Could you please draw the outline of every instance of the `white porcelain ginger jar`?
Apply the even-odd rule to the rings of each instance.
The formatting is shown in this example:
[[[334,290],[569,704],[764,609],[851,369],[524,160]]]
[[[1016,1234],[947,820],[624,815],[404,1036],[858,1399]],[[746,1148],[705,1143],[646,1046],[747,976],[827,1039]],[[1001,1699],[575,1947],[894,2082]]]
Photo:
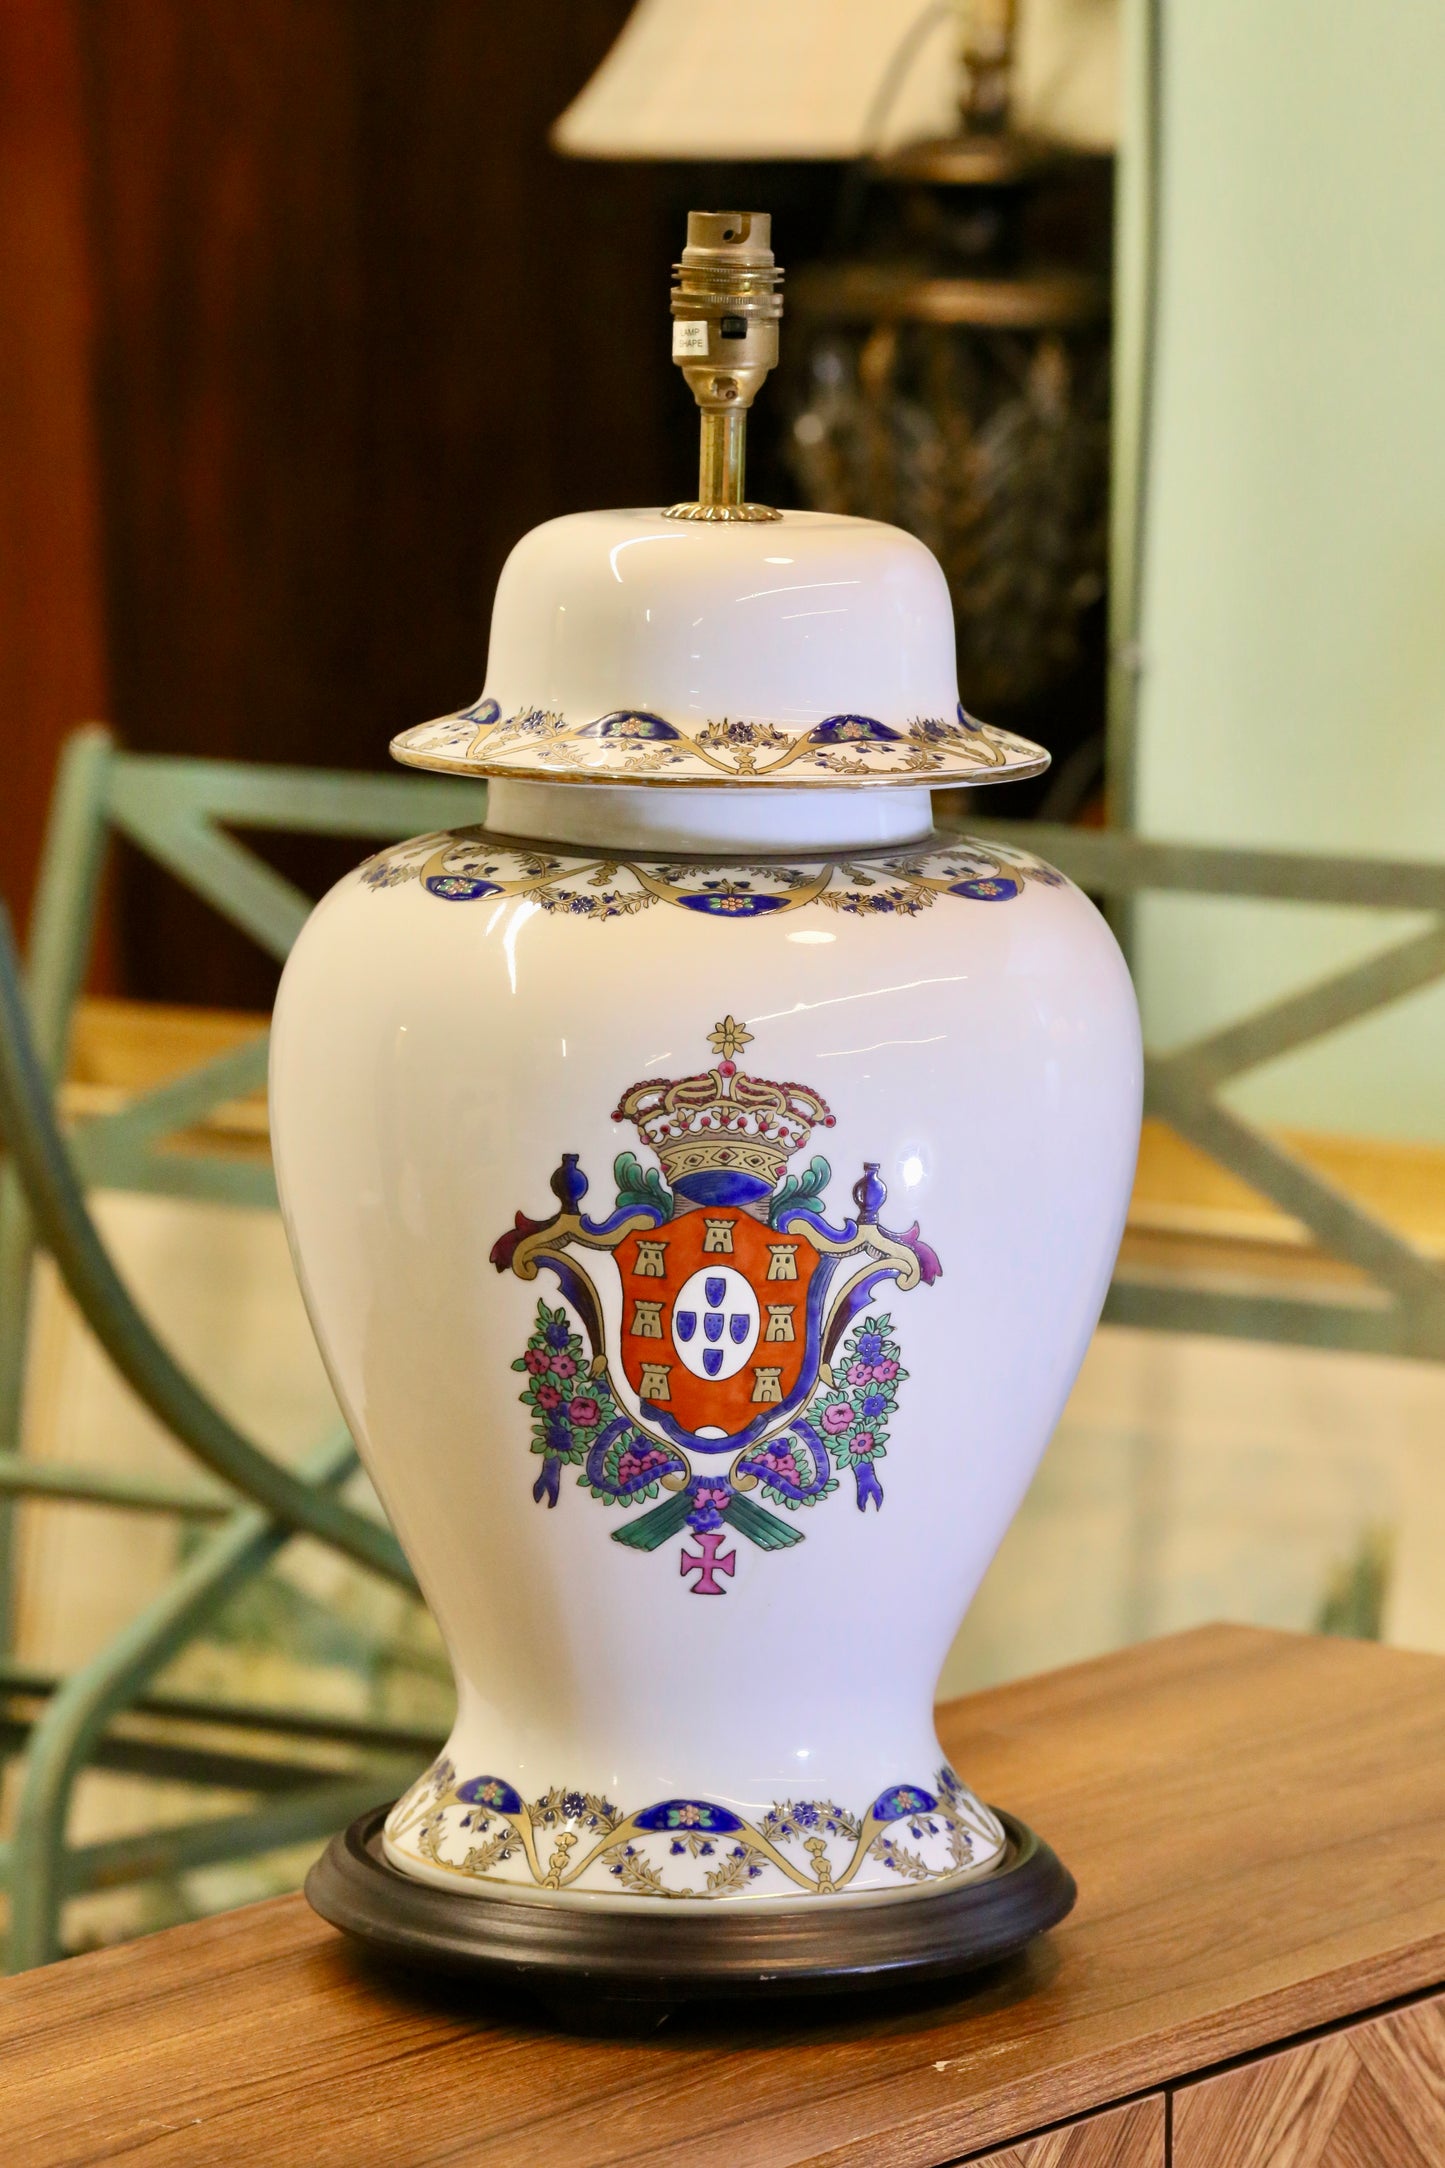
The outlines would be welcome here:
[[[340,1403],[446,1642],[459,1692],[452,1738],[387,1820],[385,1856],[407,1877],[453,1890],[587,1907],[787,1908],[924,1895],[997,1869],[1005,1831],[939,1749],[931,1706],[942,1658],[1047,1444],[1098,1317],[1122,1227],[1138,1137],[1141,1066],[1135,1002],[1120,953],[1093,904],[1035,857],[935,830],[930,793],[1036,771],[1039,749],[971,720],[957,701],[950,598],[921,544],[876,523],[800,513],[723,521],[632,510],[554,520],[519,543],[498,585],[484,698],[396,741],[405,762],[491,778],[486,825],[387,849],[331,890],[297,941],[277,1000],[271,1086],[276,1172],[300,1281]]]

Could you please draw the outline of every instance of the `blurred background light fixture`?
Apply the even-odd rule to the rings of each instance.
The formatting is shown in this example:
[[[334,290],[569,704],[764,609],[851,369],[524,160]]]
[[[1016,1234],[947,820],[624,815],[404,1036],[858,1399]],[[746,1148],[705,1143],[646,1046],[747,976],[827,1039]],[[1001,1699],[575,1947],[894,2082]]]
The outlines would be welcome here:
[[[557,149],[577,157],[695,161],[762,159],[849,160],[952,128],[963,88],[963,52],[976,14],[997,19],[1002,9],[974,10],[958,0],[732,0],[726,10],[701,9],[694,0],[640,0],[602,64],[554,126]],[[1112,151],[1117,134],[1117,0],[1036,0],[1023,8],[1011,54],[1011,107],[1018,128],[1083,151]]]

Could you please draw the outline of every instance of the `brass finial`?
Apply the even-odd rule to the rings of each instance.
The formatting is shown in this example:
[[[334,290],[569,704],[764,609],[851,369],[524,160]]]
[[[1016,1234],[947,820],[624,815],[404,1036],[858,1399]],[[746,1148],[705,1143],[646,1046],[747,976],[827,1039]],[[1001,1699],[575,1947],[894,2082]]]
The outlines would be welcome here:
[[[770,215],[744,212],[690,212],[682,260],[674,267],[672,352],[702,412],[698,499],[671,505],[665,517],[709,521],[765,521],[781,517],[773,508],[744,501],[746,413],[767,374],[777,363],[782,274],[772,255]]]

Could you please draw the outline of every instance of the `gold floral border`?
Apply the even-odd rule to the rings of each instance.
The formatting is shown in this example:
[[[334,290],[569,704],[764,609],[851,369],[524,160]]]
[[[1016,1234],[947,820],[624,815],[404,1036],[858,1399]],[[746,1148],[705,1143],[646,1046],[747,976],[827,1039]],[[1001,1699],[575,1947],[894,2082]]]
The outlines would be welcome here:
[[[738,854],[640,858],[556,849],[471,828],[412,839],[377,854],[359,869],[364,884],[380,889],[418,880],[431,894],[458,900],[519,897],[554,913],[595,918],[626,917],[660,904],[716,916],[774,915],[813,904],[853,916],[914,915],[944,897],[1008,901],[1030,883],[1066,887],[1064,876],[1024,852],[936,836],[917,846],[784,862]]]
[[[809,1897],[829,1897],[846,1891],[871,1856],[909,1884],[983,1876],[1000,1865],[1008,1839],[1000,1824],[945,1766],[935,1777],[936,1792],[905,1784],[889,1788],[861,1815],[828,1801],[778,1802],[758,1823],[707,1800],[679,1799],[624,1813],[599,1795],[557,1787],[530,1803],[502,1779],[481,1778],[459,1783],[453,1762],[443,1755],[417,1782],[387,1817],[386,1839],[418,1863],[464,1880],[564,1892],[597,1866],[607,1868],[620,1895],[712,1902],[747,1889],[769,1866]],[[701,1888],[669,1886],[642,1846],[666,1840],[672,1857],[716,1859]],[[448,1809],[464,1808],[474,1841],[459,1863],[441,1852]],[[936,1868],[891,1832],[901,1824],[915,1836],[944,1834],[948,1861]],[[827,1854],[830,1836],[852,1846],[840,1872]],[[512,1857],[525,1862],[526,1878],[490,1871]],[[799,1842],[808,1859],[806,1868],[781,1848],[789,1839]]]
[[[757,784],[774,781],[787,788],[816,788],[846,782],[895,787],[961,781],[974,783],[1016,780],[1044,771],[1051,757],[1038,745],[991,725],[916,716],[885,741],[859,737],[819,744],[810,732],[759,721],[711,720],[700,726],[669,724],[676,737],[593,736],[593,726],[572,726],[556,711],[538,709],[488,721],[468,710],[412,727],[392,740],[391,751],[398,762],[435,771],[518,779],[679,786],[735,781]]]

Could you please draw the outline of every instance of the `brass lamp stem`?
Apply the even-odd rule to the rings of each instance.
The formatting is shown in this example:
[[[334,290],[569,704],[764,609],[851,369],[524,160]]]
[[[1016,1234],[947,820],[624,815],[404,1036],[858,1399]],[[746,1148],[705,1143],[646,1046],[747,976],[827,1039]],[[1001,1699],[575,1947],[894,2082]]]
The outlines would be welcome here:
[[[727,410],[703,409],[701,416],[698,498],[699,507],[740,507],[744,500],[747,413],[745,408],[735,407]],[[694,516],[687,507],[674,507],[669,516]]]
[[[763,521],[781,517],[774,509],[745,501],[744,487],[747,410],[777,358],[781,275],[770,248],[770,219],[765,213],[693,212],[689,214],[687,244],[674,273],[676,283],[672,293],[673,355],[697,401],[701,422],[698,498],[668,507],[665,517],[704,521]]]

